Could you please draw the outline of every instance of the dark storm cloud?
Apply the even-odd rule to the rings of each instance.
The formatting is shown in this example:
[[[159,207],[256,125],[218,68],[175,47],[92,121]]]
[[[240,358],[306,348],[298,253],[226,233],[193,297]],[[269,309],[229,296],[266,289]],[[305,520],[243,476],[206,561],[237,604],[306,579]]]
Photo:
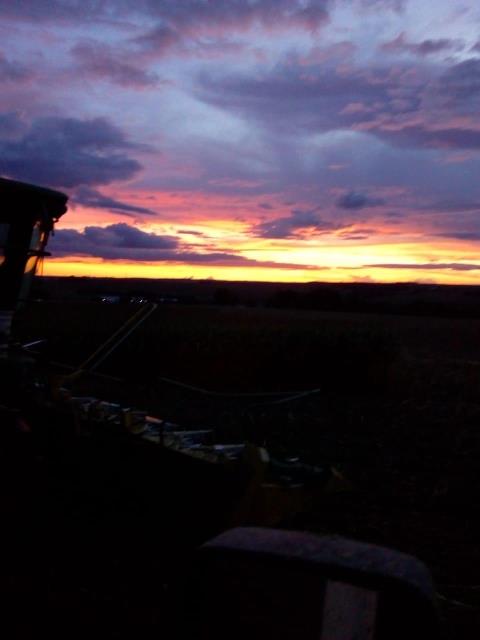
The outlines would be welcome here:
[[[19,63],[8,59],[0,50],[0,83],[24,81],[30,77],[31,73],[28,69]]]
[[[25,135],[15,139],[0,139],[0,173],[22,180],[32,181],[47,185],[69,188],[81,185],[99,185],[130,178],[141,169],[141,165],[135,160],[128,156],[127,152],[136,147],[125,139],[123,132],[103,118],[84,120],[71,118],[49,117],[35,119]]]
[[[125,260],[149,262],[179,262],[197,264],[214,264],[220,266],[257,266],[290,269],[311,269],[315,267],[287,263],[281,263],[249,259],[236,254],[223,252],[201,253],[190,250],[188,245],[182,245],[178,239],[174,237],[145,232],[124,223],[118,223],[106,227],[88,226],[81,232],[71,229],[63,229],[57,230],[51,242],[53,255],[57,257],[74,256],[84,256],[101,258],[107,260]]]
[[[390,41],[383,43],[380,47],[380,51],[396,53],[406,52],[422,56],[453,50],[460,50],[464,48],[464,44],[460,40],[444,38],[436,39],[426,39],[420,42],[409,42],[406,37],[405,33],[401,32],[397,37]]]
[[[275,239],[283,239],[296,237],[298,233],[304,230],[310,230],[319,233],[325,233],[339,228],[339,226],[322,219],[315,210],[293,210],[290,215],[263,222],[253,226],[250,230],[251,234],[259,237]]]
[[[71,50],[80,70],[84,72],[90,77],[108,80],[122,86],[137,88],[148,87],[157,84],[159,78],[153,73],[147,71],[140,66],[129,60],[129,51],[121,51],[103,43],[91,41],[84,41],[74,46]]]
[[[348,209],[360,209],[379,206],[385,204],[384,200],[377,198],[370,197],[362,193],[353,191],[349,191],[340,197],[336,202],[337,207]]]
[[[465,271],[469,271],[480,270],[480,265],[472,263],[422,263],[424,264],[417,263],[413,264],[397,263],[387,263],[385,264],[377,264],[363,265],[363,268],[401,269],[428,270],[442,270]]]
[[[135,217],[137,215],[155,215],[155,212],[149,209],[132,205],[109,197],[94,189],[85,186],[77,189],[73,198],[73,202],[97,209],[104,209]]]

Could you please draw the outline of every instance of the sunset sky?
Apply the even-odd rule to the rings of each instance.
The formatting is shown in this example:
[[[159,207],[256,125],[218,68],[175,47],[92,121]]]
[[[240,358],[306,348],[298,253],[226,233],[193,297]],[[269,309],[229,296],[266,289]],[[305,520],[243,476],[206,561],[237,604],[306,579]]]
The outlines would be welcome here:
[[[44,274],[289,281],[405,281],[480,284],[480,2],[474,0],[160,0],[5,0],[0,3],[0,175],[61,189],[70,195],[70,206],[48,247],[53,255],[45,265]]]

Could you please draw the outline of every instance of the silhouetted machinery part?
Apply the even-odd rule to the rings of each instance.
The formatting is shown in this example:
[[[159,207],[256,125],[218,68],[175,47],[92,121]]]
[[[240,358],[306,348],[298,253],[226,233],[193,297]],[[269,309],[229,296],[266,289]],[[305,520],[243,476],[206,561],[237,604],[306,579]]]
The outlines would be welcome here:
[[[0,178],[0,357],[5,357],[8,346],[12,316],[16,308],[25,300],[39,260],[44,256],[49,254],[45,251],[49,236],[54,227],[55,222],[66,212],[68,197],[61,192],[11,180]]]

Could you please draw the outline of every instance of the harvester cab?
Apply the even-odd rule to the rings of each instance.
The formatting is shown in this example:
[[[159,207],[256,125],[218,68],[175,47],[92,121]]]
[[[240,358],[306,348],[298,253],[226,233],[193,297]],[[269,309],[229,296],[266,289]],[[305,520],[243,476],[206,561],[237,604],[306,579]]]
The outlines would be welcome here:
[[[36,270],[45,255],[49,255],[46,251],[47,242],[57,220],[66,212],[68,197],[61,192],[7,179],[0,178],[0,380],[0,407],[9,414],[23,404],[28,394],[27,388],[32,386],[31,368],[34,362],[22,348],[15,348],[11,340],[12,321],[14,314],[26,301],[32,280]]]
[[[49,236],[58,220],[66,211],[68,197],[60,192],[16,181],[0,178],[0,357],[6,358],[9,346],[12,318],[15,311],[26,299],[31,282],[39,262],[47,254],[46,247]]]

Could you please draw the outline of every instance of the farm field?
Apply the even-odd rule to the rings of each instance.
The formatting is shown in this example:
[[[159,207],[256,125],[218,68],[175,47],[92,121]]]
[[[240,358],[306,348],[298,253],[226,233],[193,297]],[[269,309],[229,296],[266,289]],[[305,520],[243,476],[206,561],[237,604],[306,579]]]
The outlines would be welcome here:
[[[234,441],[247,439],[266,444],[271,451],[334,464],[352,482],[352,492],[324,503],[323,510],[296,518],[284,526],[317,532],[338,534],[399,549],[422,559],[432,571],[440,597],[448,638],[470,638],[480,631],[480,491],[478,464],[480,445],[480,319],[419,317],[218,306],[163,305],[100,366],[98,375],[81,378],[71,391],[125,402],[182,424],[214,427],[220,439]],[[44,338],[43,359],[77,366],[119,327],[136,309],[134,305],[52,301],[32,304],[18,316],[14,335],[22,342]],[[285,392],[285,395],[270,395],[266,392]]]

